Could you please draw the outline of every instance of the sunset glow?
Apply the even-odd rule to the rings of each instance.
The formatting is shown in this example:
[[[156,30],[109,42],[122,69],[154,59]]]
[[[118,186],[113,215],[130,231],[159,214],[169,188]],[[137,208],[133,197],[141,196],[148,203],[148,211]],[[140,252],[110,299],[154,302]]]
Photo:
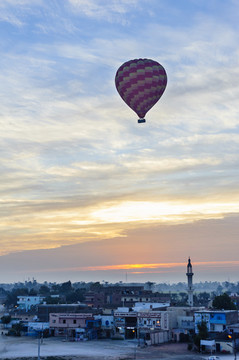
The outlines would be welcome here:
[[[116,265],[98,266],[92,267],[76,268],[79,270],[93,271],[100,270],[106,271],[113,270],[124,270],[145,269],[159,269],[163,268],[163,269],[179,267],[184,267],[185,269],[185,263],[161,263],[157,264],[126,264]],[[235,265],[239,265],[239,261],[212,261],[210,262],[194,262],[194,266],[214,266]],[[132,273],[136,273],[138,272],[134,272]]]

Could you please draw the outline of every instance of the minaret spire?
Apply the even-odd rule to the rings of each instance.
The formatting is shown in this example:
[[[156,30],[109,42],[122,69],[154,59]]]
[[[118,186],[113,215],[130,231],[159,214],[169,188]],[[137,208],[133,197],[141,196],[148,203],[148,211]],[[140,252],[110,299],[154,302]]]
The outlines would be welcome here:
[[[193,283],[192,279],[194,274],[193,275],[191,260],[189,256],[188,260],[187,269],[187,273],[186,273],[188,280],[188,304],[189,306],[193,306]]]

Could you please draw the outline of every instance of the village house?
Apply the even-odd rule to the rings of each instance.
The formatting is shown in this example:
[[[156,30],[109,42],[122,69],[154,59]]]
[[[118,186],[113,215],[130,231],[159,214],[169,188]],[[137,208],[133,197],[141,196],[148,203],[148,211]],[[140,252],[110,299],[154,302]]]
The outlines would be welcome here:
[[[70,313],[87,312],[92,311],[87,305],[83,304],[41,304],[39,305],[38,305],[36,314],[39,322],[40,321],[45,322],[49,322],[50,314],[53,313]]]
[[[167,342],[171,339],[169,325],[169,313],[166,311],[157,311],[149,310],[147,311],[139,311],[137,317],[138,321],[137,325],[138,331],[138,338],[143,338],[145,342],[149,345],[157,344]]]
[[[234,352],[235,340],[238,336],[234,337],[239,331],[238,318],[238,310],[205,310],[203,311],[195,312],[195,333],[198,333],[198,325],[205,321],[209,334],[210,339],[215,340],[215,349],[218,353],[223,351],[232,353]]]
[[[198,324],[205,322],[207,326],[209,332],[222,332],[224,331],[231,325],[238,323],[238,311],[236,310],[203,310],[201,311],[196,311],[195,314],[195,333],[198,333]]]
[[[18,296],[17,298],[18,310],[21,310],[27,312],[33,308],[33,307],[42,303],[43,303],[44,299],[44,297],[38,296]]]
[[[101,325],[100,337],[103,338],[112,338],[114,333],[114,316],[111,314],[102,314],[98,315],[95,315],[94,317],[95,319],[100,321]]]
[[[59,336],[64,337],[67,339],[78,340],[84,339],[80,336],[84,333],[84,338],[92,339],[97,338],[100,328],[100,321],[95,319],[92,313],[51,313],[50,316],[49,326],[50,330],[50,334],[53,336]]]

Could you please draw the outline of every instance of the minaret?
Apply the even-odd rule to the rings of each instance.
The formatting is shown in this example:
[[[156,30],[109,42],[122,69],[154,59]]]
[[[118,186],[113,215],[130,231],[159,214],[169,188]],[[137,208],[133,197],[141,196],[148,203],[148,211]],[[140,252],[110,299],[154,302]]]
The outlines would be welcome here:
[[[186,273],[188,280],[188,304],[189,306],[193,306],[193,293],[192,278],[194,274],[193,274],[192,270],[192,266],[191,261],[189,256],[187,267],[187,273]]]

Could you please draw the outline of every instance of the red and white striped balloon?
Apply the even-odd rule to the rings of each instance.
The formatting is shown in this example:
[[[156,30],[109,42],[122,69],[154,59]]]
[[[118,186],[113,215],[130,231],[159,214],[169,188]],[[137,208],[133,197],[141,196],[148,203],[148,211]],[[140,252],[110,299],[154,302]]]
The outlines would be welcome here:
[[[156,103],[161,97],[167,85],[167,75],[165,70],[162,65],[155,61],[150,59],[135,59],[126,62],[118,68],[115,78],[115,83],[117,91],[125,102],[140,118],[137,122],[145,122],[144,118],[146,114]]]

